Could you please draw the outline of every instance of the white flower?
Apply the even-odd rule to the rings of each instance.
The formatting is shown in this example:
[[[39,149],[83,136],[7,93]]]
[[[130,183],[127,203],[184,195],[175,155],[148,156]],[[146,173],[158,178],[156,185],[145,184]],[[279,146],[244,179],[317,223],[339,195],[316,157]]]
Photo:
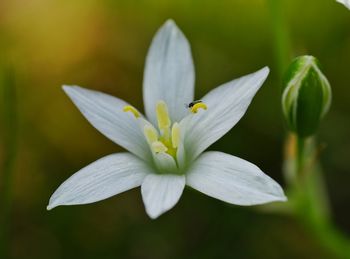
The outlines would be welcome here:
[[[63,86],[64,90],[86,118],[94,127],[107,137],[130,152],[113,154],[100,159],[77,172],[62,184],[50,198],[48,210],[60,205],[86,204],[99,201],[141,185],[141,192],[146,211],[151,218],[156,218],[173,207],[178,201],[186,185],[210,196],[232,204],[243,205],[252,205],[275,201],[285,201],[286,198],[280,186],[256,166],[242,159],[220,152],[202,152],[230,130],[243,116],[255,94],[267,77],[270,70],[266,67],[254,73],[226,83],[211,91],[199,101],[184,108],[184,103],[192,103],[194,96],[194,68],[189,44],[182,32],[178,29],[173,21],[169,20],[159,30],[153,40],[147,57],[144,76],[143,91],[146,119],[141,113],[124,101],[106,94],[74,86]]]
[[[350,9],[350,0],[336,0],[337,2],[342,4],[349,9]]]

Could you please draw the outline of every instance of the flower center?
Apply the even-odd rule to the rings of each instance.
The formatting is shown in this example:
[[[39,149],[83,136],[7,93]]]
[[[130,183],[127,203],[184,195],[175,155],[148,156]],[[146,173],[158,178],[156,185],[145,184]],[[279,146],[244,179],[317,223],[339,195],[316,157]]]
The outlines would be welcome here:
[[[178,123],[176,122],[172,125],[169,115],[167,106],[164,101],[158,101],[156,105],[156,112],[159,131],[159,135],[157,130],[153,126],[149,125],[144,125],[144,134],[153,152],[158,153],[166,152],[174,158],[176,159],[176,155],[177,149],[179,145],[180,139],[180,128]]]
[[[145,120],[145,122],[142,127],[144,135],[154,155],[161,154],[165,154],[170,155],[177,162],[177,155],[178,149],[181,144],[181,134],[180,126],[178,122],[172,123],[169,114],[167,104],[161,100],[156,103],[156,113],[158,128],[158,130],[150,123]],[[191,103],[188,107],[191,112],[195,114],[200,109],[206,110],[207,108],[206,104],[200,101],[195,102],[197,103]],[[138,119],[142,119],[140,114],[133,106],[128,105],[123,108],[123,112],[130,112]]]

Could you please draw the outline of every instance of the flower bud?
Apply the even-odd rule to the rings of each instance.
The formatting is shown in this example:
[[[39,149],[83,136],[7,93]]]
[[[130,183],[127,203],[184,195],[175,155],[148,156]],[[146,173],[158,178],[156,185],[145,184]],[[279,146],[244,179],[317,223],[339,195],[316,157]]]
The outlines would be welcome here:
[[[302,56],[296,58],[290,65],[285,76],[283,86],[284,88],[282,96],[282,106],[285,119],[290,130],[295,132],[300,137],[306,137],[315,134],[321,120],[329,109],[331,102],[331,88],[327,79],[320,70],[318,60],[312,56]]]

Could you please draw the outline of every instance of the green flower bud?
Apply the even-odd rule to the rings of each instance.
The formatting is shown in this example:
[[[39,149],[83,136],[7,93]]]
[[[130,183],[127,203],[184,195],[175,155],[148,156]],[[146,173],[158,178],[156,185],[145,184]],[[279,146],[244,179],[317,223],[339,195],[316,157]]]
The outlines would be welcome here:
[[[320,69],[318,60],[312,56],[302,56],[296,58],[290,65],[285,76],[284,82],[283,84],[284,88],[282,96],[282,106],[285,119],[290,130],[295,132],[300,137],[307,137],[315,133],[321,120],[329,109],[331,102],[331,88],[329,82]]]

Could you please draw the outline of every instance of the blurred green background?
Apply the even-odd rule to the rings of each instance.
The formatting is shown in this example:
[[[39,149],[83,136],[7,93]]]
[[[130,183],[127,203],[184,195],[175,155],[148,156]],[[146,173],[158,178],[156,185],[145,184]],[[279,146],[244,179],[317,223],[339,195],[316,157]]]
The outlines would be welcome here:
[[[173,18],[191,42],[196,71],[196,98],[220,84],[268,65],[272,71],[267,81],[252,103],[246,115],[232,131],[210,148],[233,154],[253,162],[284,186],[281,170],[283,142],[285,131],[280,108],[280,69],[276,64],[276,48],[272,27],[276,25],[269,9],[269,0],[218,0],[126,1],[108,0],[0,0],[0,63],[2,79],[1,89],[6,89],[5,85],[11,85],[10,92],[15,92],[16,98],[10,98],[11,94],[1,97],[0,150],[0,193],[4,192],[4,171],[11,134],[17,134],[16,154],[12,176],[10,221],[6,223],[8,228],[7,243],[0,244],[7,249],[10,258],[320,258],[331,258],[310,233],[291,217],[262,213],[256,208],[232,206],[187,189],[174,209],[154,221],[150,220],[145,213],[139,188],[101,202],[82,206],[60,207],[48,212],[46,208],[49,197],[60,184],[80,168],[101,157],[122,150],[99,133],[85,120],[61,89],[61,84],[74,84],[106,92],[126,100],[142,110],[142,77],[146,53],[153,35],[166,19]],[[350,121],[349,117],[350,75],[350,11],[333,0],[286,0],[280,13],[288,27],[292,56],[310,54],[318,57],[333,88],[333,102],[331,110],[321,126],[318,139],[327,145],[321,156],[335,224],[346,234],[350,234],[349,183]],[[16,113],[7,114],[4,107],[15,107]],[[17,132],[7,124],[12,122],[17,128]]]

